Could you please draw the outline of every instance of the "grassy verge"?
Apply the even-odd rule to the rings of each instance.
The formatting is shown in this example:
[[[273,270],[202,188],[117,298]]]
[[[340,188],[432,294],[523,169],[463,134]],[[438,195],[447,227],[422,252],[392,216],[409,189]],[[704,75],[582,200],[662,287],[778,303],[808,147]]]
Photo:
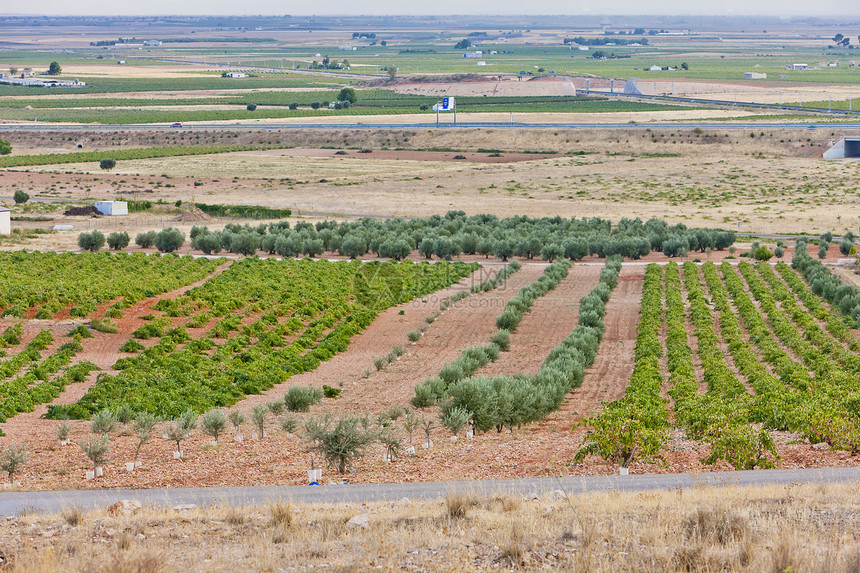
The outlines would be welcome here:
[[[129,515],[110,516],[105,510],[83,511],[72,506],[57,514],[21,513],[3,524],[4,559],[13,571],[166,571],[206,563],[206,571],[273,570],[292,562],[300,570],[321,567],[337,570],[368,570],[383,562],[391,569],[477,571],[494,569],[604,571],[856,571],[857,547],[854,533],[860,519],[852,485],[790,485],[741,488],[732,486],[641,492],[601,492],[567,496],[560,490],[532,498],[515,495],[482,496],[450,492],[444,500],[302,505],[278,501],[261,506],[216,505],[179,510],[168,507],[145,507]],[[362,526],[348,523],[356,515],[366,520]]]

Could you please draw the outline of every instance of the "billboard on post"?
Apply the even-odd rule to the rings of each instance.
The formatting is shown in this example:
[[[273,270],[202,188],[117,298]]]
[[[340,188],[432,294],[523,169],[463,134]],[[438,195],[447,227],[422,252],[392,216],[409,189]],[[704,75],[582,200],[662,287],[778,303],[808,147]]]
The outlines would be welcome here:
[[[451,97],[444,97],[441,102],[433,105],[433,111],[439,112],[442,111],[452,111],[455,107],[455,98]]]

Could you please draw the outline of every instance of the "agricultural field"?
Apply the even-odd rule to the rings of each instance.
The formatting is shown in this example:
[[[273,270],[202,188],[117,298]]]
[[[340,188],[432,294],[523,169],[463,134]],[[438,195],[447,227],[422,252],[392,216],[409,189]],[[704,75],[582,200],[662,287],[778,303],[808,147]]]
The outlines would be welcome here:
[[[857,161],[822,161],[821,154],[843,134],[823,127],[814,131],[803,128],[763,129],[672,128],[588,129],[535,128],[510,130],[500,128],[379,130],[205,130],[189,132],[92,131],[17,133],[9,135],[14,153],[0,158],[0,197],[24,230],[49,231],[56,224],[73,224],[77,230],[128,231],[131,235],[175,225],[188,235],[193,224],[221,228],[230,221],[185,213],[193,203],[257,206],[291,210],[292,222],[372,216],[425,218],[457,209],[472,214],[489,212],[500,217],[529,216],[597,217],[617,221],[626,213],[642,219],[659,218],[671,225],[681,222],[690,227],[713,227],[758,234],[846,232],[857,229]],[[148,201],[151,206],[124,219],[64,217],[68,207],[109,199]],[[77,232],[31,236],[17,244],[42,249],[75,249]],[[100,158],[115,158],[116,166],[109,171],[98,168]],[[12,199],[17,190],[32,196],[28,203],[16,204]]]
[[[860,270],[856,261],[860,162],[822,160],[857,118],[814,111],[743,107],[748,101],[855,110],[860,76],[851,44],[833,46],[835,32],[857,35],[851,26],[777,20],[677,19],[667,34],[654,19],[535,18],[526,25],[506,16],[457,22],[438,17],[307,19],[239,19],[229,28],[208,17],[148,21],[144,47],[125,22],[0,18],[0,68],[42,74],[53,60],[86,88],[0,88],[0,206],[11,208],[12,234],[0,237],[0,465],[11,490],[62,490],[410,482],[680,473],[860,466]],[[796,566],[856,566],[855,516],[836,501],[852,498],[843,486],[791,486],[758,490],[727,488],[574,496],[558,491],[535,498],[449,494],[445,500],[327,506],[216,507],[169,510],[148,507],[127,518],[69,508],[60,515],[20,515],[0,526],[15,567],[25,570],[107,567],[161,570],[179,546],[175,563],[216,570],[213,554],[247,569],[269,569],[287,560],[323,567],[369,568],[386,563],[413,568],[641,570],[792,570]],[[488,126],[437,126],[432,106],[442,96],[456,96],[459,120]],[[127,201],[129,215],[101,216],[93,205],[100,200]],[[663,96],[735,99],[740,105],[674,101]],[[638,78],[641,98],[615,95],[628,78]],[[358,510],[368,518],[367,528],[346,525]],[[170,538],[170,553],[154,552],[162,536]],[[741,80],[750,71],[769,74],[767,80]]]
[[[704,119],[721,106],[618,97],[606,92],[620,91],[627,79],[636,78],[645,96],[709,97],[726,101],[780,103],[839,109],[851,108],[850,99],[860,96],[860,66],[853,65],[853,46],[835,45],[829,30],[799,24],[805,36],[774,21],[770,32],[738,31],[743,22],[698,23],[702,29],[690,34],[660,35],[657,29],[611,30],[600,24],[583,32],[581,21],[574,24],[577,34],[545,23],[535,30],[476,30],[486,23],[433,30],[435,22],[403,27],[384,25],[375,32],[356,37],[339,22],[320,30],[246,30],[240,35],[223,29],[189,29],[186,25],[148,28],[148,33],[160,36],[158,45],[142,47],[129,38],[130,30],[91,29],[65,37],[61,34],[34,42],[27,36],[39,36],[39,29],[20,22],[2,21],[0,26],[20,42],[0,50],[0,68],[43,74],[52,59],[61,65],[60,79],[79,79],[87,86],[63,91],[0,84],[0,121],[15,123],[73,122],[119,124],[232,121],[301,121],[388,116],[427,122],[440,95],[458,95],[458,110],[474,122],[482,114],[498,114],[492,121],[504,121],[503,115],[532,113],[569,115],[571,119],[587,114],[628,113],[643,119],[653,112],[689,111]],[[345,86],[357,89],[347,108],[328,109]],[[767,74],[767,80],[743,80],[744,72]],[[242,72],[242,78],[221,77],[228,72]],[[796,63],[806,63],[809,69],[792,69]],[[481,57],[463,57],[478,50]]]
[[[31,456],[16,477],[25,488],[302,483],[314,436],[336,422],[362,439],[361,457],[331,458],[326,472],[357,470],[350,479],[364,481],[455,479],[459,476],[506,477],[612,473],[618,465],[642,472],[852,465],[859,432],[853,407],[860,291],[841,284],[802,241],[792,265],[743,262],[624,265],[619,255],[595,254],[585,265],[561,247],[557,262],[538,264],[516,246],[510,262],[447,263],[442,252],[431,253],[434,264],[249,258],[237,260],[114,254],[74,255],[9,254],[10,264],[21,265],[20,278],[4,286],[3,430],[13,442],[28,441]],[[51,308],[22,288],[48,265],[40,257],[63,257],[71,278],[82,265],[113,273],[118,289],[101,294],[103,302],[83,311],[71,297]],[[102,439],[114,462],[100,461],[105,477],[84,481],[87,459],[78,446],[59,446],[60,439],[89,445]],[[162,260],[181,278],[144,292],[115,278],[159,270]],[[607,238],[583,224],[561,227],[574,241],[625,241],[638,227]],[[290,243],[311,233],[307,225],[271,237]],[[212,441],[204,435],[219,411],[227,413]],[[439,218],[479,233],[479,220]],[[662,226],[650,221],[640,237],[649,243]],[[338,225],[316,229],[323,239],[340,235]],[[675,231],[661,247],[696,236]],[[358,226],[345,226],[344,243],[358,239]],[[121,464],[142,461],[138,471],[121,471]],[[139,434],[146,421],[167,420],[154,428]],[[465,240],[456,233],[433,244]],[[76,281],[57,275],[58,285]]]

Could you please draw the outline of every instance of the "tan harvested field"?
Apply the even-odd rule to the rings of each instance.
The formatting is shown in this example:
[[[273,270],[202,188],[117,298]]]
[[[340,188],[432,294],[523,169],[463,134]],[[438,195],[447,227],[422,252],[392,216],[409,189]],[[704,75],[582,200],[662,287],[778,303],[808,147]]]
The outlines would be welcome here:
[[[96,64],[92,65],[82,64],[73,64],[63,67],[63,73],[69,75],[75,75],[91,77],[106,76],[113,78],[158,78],[171,77],[175,78],[188,77],[199,77],[202,72],[216,73],[213,68],[202,65],[189,64],[175,65],[161,65],[157,64],[149,65],[122,65],[116,64],[112,65]],[[116,59],[123,59],[121,55]],[[217,73],[220,74],[220,69]]]
[[[648,96],[668,96],[710,99],[751,103],[787,104],[791,102],[827,101],[829,97],[836,101],[860,98],[860,87],[842,84],[825,84],[817,83],[813,85],[777,83],[760,80],[711,81],[677,80],[668,79],[664,76],[672,72],[642,72],[637,79],[636,86],[642,94]],[[584,95],[587,90],[602,92],[613,90],[618,93],[623,93],[627,79],[572,77],[537,79],[528,81],[507,77],[496,81],[474,82],[399,84],[391,89],[397,93],[432,96],[460,96],[519,97]],[[491,68],[487,68],[484,73],[492,73]],[[708,118],[721,116],[701,115]]]
[[[509,78],[501,81],[411,84],[407,83],[398,84],[393,90],[398,93],[417,95],[452,96],[489,96],[498,97],[571,96],[576,95],[576,87],[572,81],[521,81]]]
[[[484,123],[501,123],[510,122],[512,117],[514,123],[545,124],[551,128],[553,124],[566,123],[576,124],[583,123],[642,123],[662,121],[721,120],[732,118],[739,119],[753,116],[757,117],[780,114],[777,110],[726,110],[712,109],[708,110],[683,109],[663,111],[586,113],[495,113],[491,112],[473,113],[457,112],[457,122]],[[431,113],[418,114],[333,116],[320,115],[309,121],[307,117],[211,121],[199,122],[205,124],[289,124],[306,125],[310,123],[322,125],[389,124],[398,125],[405,124],[425,124],[429,127],[436,125],[436,115]],[[439,119],[441,124],[453,124],[452,114],[442,114]],[[188,122],[191,126],[196,122]]]
[[[693,226],[718,226],[756,233],[843,232],[858,228],[857,161],[822,161],[821,154],[840,134],[821,129],[813,133],[803,130],[655,130],[475,129],[465,132],[428,128],[400,132],[344,130],[330,134],[285,131],[243,137],[272,137],[297,149],[158,159],[120,161],[112,173],[99,172],[95,164],[71,164],[0,170],[0,196],[10,197],[18,186],[35,196],[74,200],[117,197],[117,191],[131,191],[134,198],[263,205],[293,209],[295,214],[310,217],[370,215],[375,216],[427,216],[457,209],[473,213],[580,216],[660,218]],[[61,142],[23,140],[20,145],[31,150]],[[315,146],[345,147],[342,155]],[[559,155],[525,154],[521,151],[553,151]],[[500,149],[498,158],[477,149]],[[96,146],[85,135],[72,138]],[[74,151],[68,143],[52,149]],[[357,147],[372,149],[372,153],[359,153]],[[411,151],[447,148],[445,152]],[[36,212],[51,208],[30,206]]]
[[[263,506],[210,506],[181,511],[162,506],[145,507],[127,515],[110,515],[105,510],[83,511],[72,506],[59,514],[30,513],[0,524],[5,568],[11,571],[197,571],[274,570],[388,570],[457,571],[517,570],[530,571],[562,570],[603,572],[632,571],[856,571],[858,555],[856,483],[824,486],[793,484],[767,487],[705,486],[685,490],[632,493],[606,492],[567,495],[559,489],[526,498],[511,494],[492,497],[452,493],[444,500],[331,505],[276,502]],[[362,514],[368,519],[365,527],[349,527],[346,522]]]
[[[675,80],[665,77],[672,72],[649,72],[645,71],[637,77],[636,86],[643,95],[652,96],[669,96],[713,99],[722,101],[777,104],[793,102],[826,101],[830,96],[835,101],[860,97],[860,87],[855,85],[816,83],[810,85],[799,82],[773,82],[774,78],[758,80],[733,80],[719,81],[679,79]],[[610,90],[612,85],[609,78],[588,78],[589,89],[605,92]],[[576,77],[570,80],[581,95],[586,89],[586,78]],[[615,79],[614,90],[618,92],[623,90],[625,80]]]

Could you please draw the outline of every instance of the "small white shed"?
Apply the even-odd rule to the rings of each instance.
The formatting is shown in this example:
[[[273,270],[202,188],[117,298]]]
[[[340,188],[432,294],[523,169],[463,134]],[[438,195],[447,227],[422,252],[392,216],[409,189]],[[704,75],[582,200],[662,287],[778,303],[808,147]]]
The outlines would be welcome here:
[[[128,213],[127,202],[123,201],[95,201],[95,208],[103,214],[108,215],[127,215]]]
[[[0,207],[0,235],[11,235],[11,210],[4,207]]]

